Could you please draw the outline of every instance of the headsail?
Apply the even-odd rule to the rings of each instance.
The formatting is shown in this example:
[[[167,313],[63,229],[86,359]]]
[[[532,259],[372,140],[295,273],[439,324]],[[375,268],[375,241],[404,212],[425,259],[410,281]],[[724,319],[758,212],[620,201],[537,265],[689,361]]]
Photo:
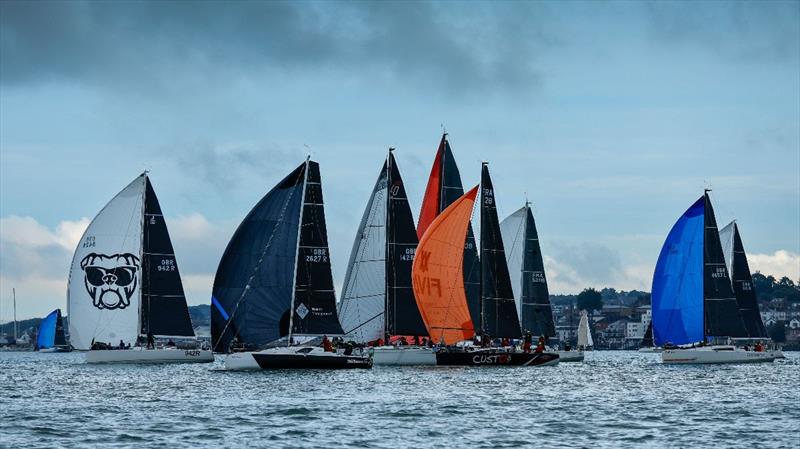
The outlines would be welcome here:
[[[653,334],[653,330],[652,321],[650,321],[647,327],[644,335],[639,345],[640,348],[647,348],[654,347]]]
[[[259,201],[240,224],[227,246],[218,266],[213,289],[211,313],[213,350],[217,352],[226,352],[235,337],[243,344],[262,345],[289,334],[289,314],[293,293],[298,234],[306,173],[305,161],[281,181]]]
[[[336,310],[336,301],[332,275],[319,164],[310,160],[306,162],[307,172],[301,221],[299,242],[297,250],[296,282],[292,305],[294,312],[291,322],[292,334],[329,335],[339,335],[343,333]]]
[[[142,266],[141,262],[144,196],[146,176],[142,173],[112,199],[94,218],[79,241],[71,265],[67,298],[71,343],[74,348],[81,350],[89,350],[93,341],[115,343],[120,340],[133,345],[139,336],[140,322]]]
[[[151,333],[157,336],[169,336],[194,337],[194,333],[181,279],[169,233],[158,200],[148,177],[145,175],[145,187],[142,259],[142,290],[141,334],[145,335]]]
[[[482,334],[487,334],[493,338],[521,338],[520,325],[507,265],[497,212],[494,191],[488,168],[488,164],[484,163],[482,167],[481,194],[481,237],[480,241],[481,249],[481,317],[479,329]]]
[[[454,158],[446,133],[444,133],[440,142],[432,168],[423,200],[417,227],[417,234],[420,239],[435,217],[464,194],[460,173]],[[478,251],[472,227],[470,223],[465,241],[464,260],[464,285],[472,319],[476,326],[480,318],[480,264]]]
[[[742,318],[749,337],[754,338],[768,338],[767,331],[761,318],[755,291],[746,255],[736,221],[733,221],[720,231],[720,237],[725,257],[732,280],[732,284]]]
[[[704,273],[703,282],[705,317],[705,336],[734,337],[747,337],[747,332],[739,312],[739,308],[725,262],[713,208],[707,191],[704,195],[705,215],[704,251]]]
[[[434,341],[452,344],[471,337],[475,334],[464,288],[463,261],[464,246],[463,241],[467,231],[478,188],[477,186],[452,204],[431,223],[421,240],[413,264],[412,274],[415,297],[429,334]]]
[[[538,238],[538,234],[530,207],[526,205],[509,216],[500,224],[513,291],[521,326],[523,332],[529,332],[533,335],[555,336],[555,328],[544,269],[543,259]]]

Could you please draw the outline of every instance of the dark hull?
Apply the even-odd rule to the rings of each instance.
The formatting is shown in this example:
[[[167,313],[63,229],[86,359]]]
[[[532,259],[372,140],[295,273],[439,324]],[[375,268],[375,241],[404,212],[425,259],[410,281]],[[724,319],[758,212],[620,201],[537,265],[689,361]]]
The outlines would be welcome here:
[[[437,365],[444,366],[537,366],[557,363],[559,358],[558,354],[548,353],[540,353],[510,352],[499,350],[482,351],[458,352],[449,352],[445,351],[436,353]]]
[[[253,353],[253,357],[262,369],[367,369],[372,368],[372,360],[366,357],[337,355],[335,356],[324,356],[293,354],[261,354]]]

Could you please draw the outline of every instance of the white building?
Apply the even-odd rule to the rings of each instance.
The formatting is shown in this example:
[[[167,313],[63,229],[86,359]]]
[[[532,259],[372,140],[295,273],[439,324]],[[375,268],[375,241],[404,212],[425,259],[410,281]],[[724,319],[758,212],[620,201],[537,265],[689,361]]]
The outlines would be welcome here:
[[[643,322],[628,322],[626,328],[625,333],[625,337],[629,339],[633,339],[640,340],[643,338],[647,328],[648,320],[647,323]]]

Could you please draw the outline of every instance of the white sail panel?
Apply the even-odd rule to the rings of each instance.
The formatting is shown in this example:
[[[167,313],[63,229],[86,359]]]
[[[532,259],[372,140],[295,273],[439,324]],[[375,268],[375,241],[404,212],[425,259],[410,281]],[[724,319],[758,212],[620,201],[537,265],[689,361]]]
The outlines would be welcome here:
[[[522,274],[526,223],[527,211],[527,207],[523,207],[506,218],[500,223],[501,235],[502,235],[506,258],[518,315],[520,318],[522,315],[521,307],[522,289]]]
[[[138,177],[113,198],[92,221],[79,242],[73,257],[68,284],[68,309],[70,340],[73,347],[80,350],[89,350],[93,341],[118,344],[120,340],[134,345],[139,333],[139,318],[141,298],[141,266],[143,206],[145,179],[143,175]]]
[[[733,273],[733,257],[735,221],[731,221],[729,224],[719,231],[719,234],[726,266],[729,274],[731,277]]]
[[[360,224],[351,253],[338,312],[344,333],[356,342],[369,342],[383,337],[385,316],[386,274],[386,222],[387,200],[387,179],[386,170],[383,170],[373,190]]]
[[[578,339],[577,344],[579,348],[587,348],[593,346],[593,341],[588,322],[588,316],[586,311],[582,309],[578,329]]]

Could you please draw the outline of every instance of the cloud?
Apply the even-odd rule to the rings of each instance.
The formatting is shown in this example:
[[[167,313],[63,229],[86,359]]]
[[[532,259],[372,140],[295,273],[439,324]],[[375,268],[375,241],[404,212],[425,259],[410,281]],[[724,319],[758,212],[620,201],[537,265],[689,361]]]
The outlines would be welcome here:
[[[622,290],[649,290],[653,267],[642,263],[625,262],[618,251],[601,244],[584,242],[580,244],[552,243],[550,254],[544,256],[544,261],[549,289],[552,294],[577,293],[588,287],[602,288],[607,287],[613,287]]]
[[[399,2],[210,2],[190,3],[178,1],[148,2],[40,2],[2,1],[0,48],[3,60],[0,76],[5,83],[20,84],[53,80],[66,80],[129,85],[134,88],[162,85],[180,86],[206,76],[216,81],[231,80],[241,77],[263,82],[263,73],[339,70],[356,77],[402,79],[411,78],[440,89],[461,91],[475,86],[522,86],[536,84],[539,75],[532,64],[541,48],[554,42],[543,29],[547,8],[543,5],[493,5],[416,2],[412,5]]]
[[[800,279],[800,254],[784,250],[779,250],[771,254],[747,254],[748,264],[752,272],[758,271],[766,275],[771,275],[779,279],[785,276],[796,282]]]

